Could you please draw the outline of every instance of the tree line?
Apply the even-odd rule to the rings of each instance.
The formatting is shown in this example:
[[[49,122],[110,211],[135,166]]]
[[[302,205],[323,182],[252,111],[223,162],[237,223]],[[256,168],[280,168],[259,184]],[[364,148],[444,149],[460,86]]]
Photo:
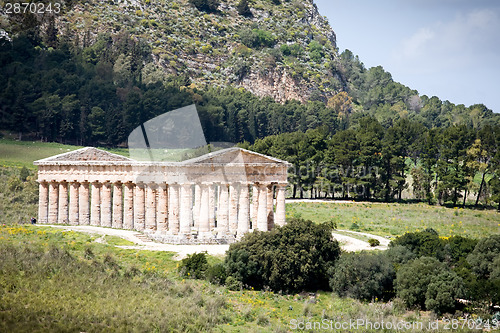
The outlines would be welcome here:
[[[336,131],[332,136],[327,128],[322,127],[304,132],[286,133],[259,139],[253,144],[246,143],[240,146],[265,154],[289,161],[293,165],[288,176],[292,186],[292,197],[333,198],[392,201],[401,199],[404,191],[412,190],[414,199],[435,203],[465,204],[472,193],[476,193],[475,205],[495,202],[500,203],[500,126],[487,125],[478,130],[462,125],[454,125],[450,127],[429,129],[418,122],[405,119],[401,119],[386,129],[372,115],[358,119],[349,129]]]

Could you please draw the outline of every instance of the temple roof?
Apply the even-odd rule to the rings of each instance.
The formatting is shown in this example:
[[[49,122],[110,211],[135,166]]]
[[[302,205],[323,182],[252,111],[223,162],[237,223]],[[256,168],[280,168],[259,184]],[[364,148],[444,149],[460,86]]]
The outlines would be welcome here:
[[[98,161],[114,161],[112,162],[121,161],[134,161],[129,158],[102,150],[92,147],[86,147],[77,150],[53,156],[43,159],[36,161],[35,160],[35,164],[43,163],[58,162],[75,162]]]
[[[229,164],[233,163],[254,164],[289,164],[288,162],[275,158],[261,154],[241,148],[235,147],[225,149],[206,154],[202,156],[188,160],[187,160],[182,163],[189,164]]]
[[[279,164],[290,165],[285,161],[251,151],[236,147],[229,148],[217,151],[198,157],[181,162],[159,162],[137,161],[129,158],[92,147],[87,147],[73,151],[57,155],[43,159],[34,162],[35,165],[63,165],[99,164],[106,164],[147,165],[166,165],[179,166],[213,164],[221,165],[232,164],[243,164],[247,165],[252,164]]]

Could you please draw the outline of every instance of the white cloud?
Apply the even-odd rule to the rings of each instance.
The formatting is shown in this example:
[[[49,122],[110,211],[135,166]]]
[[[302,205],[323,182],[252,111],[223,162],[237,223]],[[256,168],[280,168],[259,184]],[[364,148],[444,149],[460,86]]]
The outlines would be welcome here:
[[[436,22],[429,26],[419,28],[414,34],[401,41],[393,53],[393,60],[398,67],[405,67],[414,71],[433,72],[445,69],[472,66],[479,61],[481,62],[492,57],[498,57],[500,51],[498,33],[500,29],[500,18],[498,13],[489,9],[473,10],[467,14],[460,13],[456,15],[454,19],[446,22]]]
[[[422,28],[416,32],[416,33],[406,40],[402,42],[401,54],[403,58],[413,58],[422,55],[423,51],[428,48],[427,44],[430,44],[435,35],[434,31],[429,28]]]

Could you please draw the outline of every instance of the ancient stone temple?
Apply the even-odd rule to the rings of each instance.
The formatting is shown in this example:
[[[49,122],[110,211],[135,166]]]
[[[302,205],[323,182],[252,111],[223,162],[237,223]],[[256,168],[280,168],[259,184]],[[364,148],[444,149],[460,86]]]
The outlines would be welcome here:
[[[270,230],[276,225],[285,225],[285,190],[287,183],[287,162],[239,148],[228,148],[181,162],[141,162],[94,148],[89,147],[36,161],[38,166],[39,198],[39,223],[81,225],[90,225],[143,231],[161,241],[177,243],[220,242],[230,242],[253,230]]]

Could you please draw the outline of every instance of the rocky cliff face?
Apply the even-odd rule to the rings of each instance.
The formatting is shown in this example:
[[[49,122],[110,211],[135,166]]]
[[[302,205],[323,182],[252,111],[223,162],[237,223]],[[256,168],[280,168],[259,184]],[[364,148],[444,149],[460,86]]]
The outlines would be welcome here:
[[[158,71],[178,75],[188,75],[196,86],[240,86],[259,96],[270,96],[281,103],[293,98],[304,102],[313,94],[326,98],[336,93],[343,85],[342,79],[337,75],[336,35],[325,18],[321,16],[312,0],[282,0],[279,5],[270,0],[255,0],[250,3],[252,15],[248,17],[241,16],[236,9],[239,0],[221,0],[217,13],[208,13],[198,10],[186,0],[113,0],[103,1],[92,0],[84,2],[66,1],[66,11],[55,18],[57,31],[81,46],[89,46],[96,42],[99,35],[108,34],[113,38],[125,33],[149,46],[151,55],[147,73]]]

